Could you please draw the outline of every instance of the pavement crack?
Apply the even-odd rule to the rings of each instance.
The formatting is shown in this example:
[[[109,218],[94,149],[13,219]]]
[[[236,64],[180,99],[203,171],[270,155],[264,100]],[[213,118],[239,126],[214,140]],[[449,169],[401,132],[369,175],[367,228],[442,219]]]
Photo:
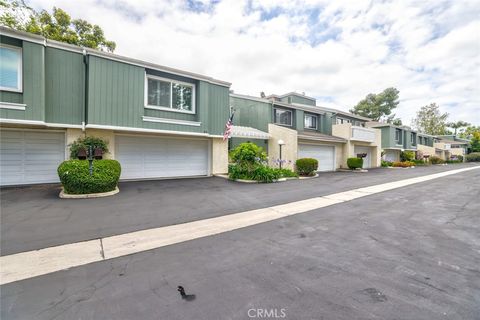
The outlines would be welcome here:
[[[103,260],[105,260],[105,256],[104,251],[103,242],[102,238],[98,239],[100,240],[100,245],[101,249],[100,253],[102,257]]]

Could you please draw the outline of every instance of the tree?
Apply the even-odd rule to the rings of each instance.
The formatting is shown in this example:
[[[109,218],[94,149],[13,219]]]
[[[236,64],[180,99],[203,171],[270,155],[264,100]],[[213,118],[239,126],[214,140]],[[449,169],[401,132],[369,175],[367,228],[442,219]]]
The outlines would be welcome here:
[[[412,126],[421,132],[432,135],[441,135],[446,134],[447,130],[446,121],[448,117],[448,113],[441,113],[439,107],[436,103],[430,103],[432,104],[422,107],[416,114],[416,118],[414,118],[412,122]]]
[[[388,122],[396,126],[402,126],[403,124],[401,119],[400,118],[396,118],[394,119],[390,122]]]
[[[470,146],[471,152],[480,152],[480,131],[475,131],[477,132],[474,132],[471,139]]]
[[[0,17],[0,25],[13,29],[41,35],[48,39],[64,42],[75,45],[98,49],[105,51],[113,52],[116,46],[115,42],[107,40],[104,35],[103,30],[97,25],[93,25],[86,21],[81,19],[72,20],[69,14],[62,9],[54,7],[51,15],[47,10],[43,10],[39,13],[26,5],[23,0],[17,1],[13,0],[7,2],[0,0],[0,7],[2,10]]]
[[[453,122],[447,123],[447,126],[453,129],[454,129],[454,134],[456,137],[457,133],[457,129],[458,129],[469,126],[470,124],[464,121],[456,121],[458,122]]]
[[[480,126],[474,126],[470,125],[464,129],[460,129],[459,137],[465,139],[471,139],[473,136],[475,132],[480,132]]]
[[[395,114],[392,114],[392,110],[398,106],[399,102],[399,91],[395,88],[387,88],[382,92],[378,94],[370,93],[353,108],[350,112],[358,115],[370,118],[374,121],[386,120],[391,122],[394,121]]]

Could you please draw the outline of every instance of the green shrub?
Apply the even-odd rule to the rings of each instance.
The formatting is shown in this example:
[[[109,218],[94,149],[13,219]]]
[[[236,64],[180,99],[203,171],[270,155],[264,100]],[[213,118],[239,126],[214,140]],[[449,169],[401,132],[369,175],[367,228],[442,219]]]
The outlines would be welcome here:
[[[250,142],[245,142],[238,145],[235,149],[231,151],[230,156],[232,161],[243,166],[252,166],[266,162],[267,156],[263,149],[255,144]]]
[[[61,163],[57,171],[65,193],[70,194],[83,194],[107,192],[115,189],[118,183],[121,171],[121,167],[118,161],[114,160],[93,160],[93,171],[91,176],[89,172],[89,162],[84,160],[69,160]]]
[[[88,152],[90,145],[94,149],[98,149],[102,150],[103,154],[108,152],[108,143],[104,140],[100,138],[88,136],[89,137],[79,138],[71,144],[70,145],[70,158],[73,159],[77,159],[77,157],[79,150],[83,149]]]
[[[413,151],[402,151],[400,154],[400,158],[401,162],[410,161],[414,160],[415,158],[415,152]]]
[[[430,163],[423,161],[425,160],[419,160],[415,159],[411,161],[416,165],[414,166],[424,166],[429,164]]]
[[[353,170],[358,168],[362,168],[363,166],[363,159],[361,158],[348,158],[347,161],[347,166],[351,169]]]
[[[480,152],[474,152],[469,154],[465,157],[467,162],[479,162],[480,160]]]
[[[294,177],[298,177],[298,174],[290,169],[283,168],[281,169],[275,169],[279,171],[281,177],[284,178]]]
[[[432,164],[441,164],[445,163],[445,161],[439,157],[437,156],[430,156],[429,158],[429,162]]]
[[[258,166],[253,172],[252,176],[252,180],[265,183],[270,183],[274,181],[279,179],[281,176],[279,169],[273,168],[266,166]]]
[[[384,167],[390,167],[392,166],[392,162],[388,161],[386,161],[382,160],[381,162],[381,166]]]
[[[299,175],[304,176],[313,176],[317,170],[318,166],[318,160],[311,158],[301,158],[296,161],[296,170]]]

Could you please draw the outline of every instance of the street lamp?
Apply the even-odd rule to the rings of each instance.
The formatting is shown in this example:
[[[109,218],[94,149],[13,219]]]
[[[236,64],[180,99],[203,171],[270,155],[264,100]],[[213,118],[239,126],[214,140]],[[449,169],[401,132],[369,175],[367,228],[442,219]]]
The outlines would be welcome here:
[[[285,143],[281,138],[279,141],[278,139],[279,151],[279,166],[281,170],[282,168],[282,146],[286,144]]]

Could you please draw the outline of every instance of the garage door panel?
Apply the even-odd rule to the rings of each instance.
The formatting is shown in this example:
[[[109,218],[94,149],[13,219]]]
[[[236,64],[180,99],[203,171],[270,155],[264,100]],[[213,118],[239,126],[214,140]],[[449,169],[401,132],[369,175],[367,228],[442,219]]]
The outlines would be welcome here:
[[[65,132],[33,131],[11,130],[1,130],[0,168],[1,172],[0,181],[0,185],[10,185],[40,183],[54,182],[58,182],[57,167],[65,158]]]
[[[335,146],[319,145],[315,145],[299,144],[298,158],[313,158],[318,160],[319,164],[318,171],[331,171],[335,170]]]
[[[208,141],[198,140],[179,139],[160,137],[138,137],[122,136],[120,135],[116,137],[116,151],[117,157],[122,166],[122,179],[155,178],[186,176],[199,176],[208,174]]]

